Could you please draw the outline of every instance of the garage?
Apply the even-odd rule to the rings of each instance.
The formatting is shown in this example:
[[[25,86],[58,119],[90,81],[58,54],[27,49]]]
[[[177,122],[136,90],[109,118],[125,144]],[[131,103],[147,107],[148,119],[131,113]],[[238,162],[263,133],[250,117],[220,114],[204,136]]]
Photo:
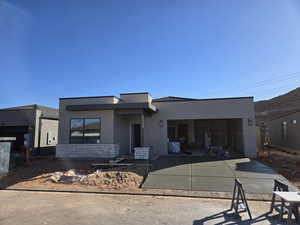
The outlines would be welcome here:
[[[169,148],[168,150],[169,154],[182,153],[194,155],[200,155],[211,154],[211,155],[219,153],[224,156],[229,157],[244,157],[242,127],[242,119],[195,119],[191,120],[187,119],[188,120],[168,120],[167,124],[168,128],[167,133],[168,131]]]
[[[4,126],[0,127],[0,137],[13,137],[15,138],[14,145],[14,151],[18,151],[24,143],[24,135],[25,135],[31,132],[31,128],[27,126],[11,126],[9,127]]]

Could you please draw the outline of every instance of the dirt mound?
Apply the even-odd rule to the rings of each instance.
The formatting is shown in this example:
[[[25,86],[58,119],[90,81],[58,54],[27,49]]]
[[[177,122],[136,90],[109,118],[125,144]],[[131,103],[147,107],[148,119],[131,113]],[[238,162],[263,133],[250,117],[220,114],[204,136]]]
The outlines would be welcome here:
[[[79,174],[74,170],[70,170],[66,172],[57,172],[53,173],[49,179],[51,181],[54,183],[65,184],[76,184],[92,186],[96,186],[100,188],[107,189],[120,189],[137,188],[142,183],[143,177],[135,173],[126,171],[104,171],[98,170],[92,173],[88,174]]]

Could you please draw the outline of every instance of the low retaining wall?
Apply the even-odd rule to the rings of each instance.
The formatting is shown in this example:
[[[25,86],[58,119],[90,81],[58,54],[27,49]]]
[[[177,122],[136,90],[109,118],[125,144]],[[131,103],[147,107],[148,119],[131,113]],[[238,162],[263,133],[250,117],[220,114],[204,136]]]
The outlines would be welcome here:
[[[113,158],[119,156],[119,145],[117,144],[57,144],[56,149],[56,157],[61,158]]]

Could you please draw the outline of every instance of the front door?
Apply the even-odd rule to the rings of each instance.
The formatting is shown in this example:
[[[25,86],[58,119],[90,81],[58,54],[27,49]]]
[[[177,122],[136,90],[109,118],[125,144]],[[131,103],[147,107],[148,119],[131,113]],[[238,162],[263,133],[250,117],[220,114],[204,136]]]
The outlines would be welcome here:
[[[131,141],[132,149],[133,151],[134,147],[141,147],[141,125],[139,124],[132,124],[131,131]]]

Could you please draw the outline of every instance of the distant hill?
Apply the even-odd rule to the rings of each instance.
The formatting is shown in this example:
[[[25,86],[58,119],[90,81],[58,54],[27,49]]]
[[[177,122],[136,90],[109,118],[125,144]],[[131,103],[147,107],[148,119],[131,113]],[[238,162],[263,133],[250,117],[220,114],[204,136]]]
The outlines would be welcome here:
[[[257,124],[258,124],[265,121],[291,113],[295,111],[300,110],[300,87],[299,87],[287,93],[271,99],[255,102],[255,106],[256,120]]]

